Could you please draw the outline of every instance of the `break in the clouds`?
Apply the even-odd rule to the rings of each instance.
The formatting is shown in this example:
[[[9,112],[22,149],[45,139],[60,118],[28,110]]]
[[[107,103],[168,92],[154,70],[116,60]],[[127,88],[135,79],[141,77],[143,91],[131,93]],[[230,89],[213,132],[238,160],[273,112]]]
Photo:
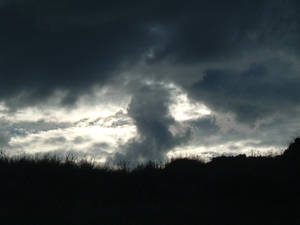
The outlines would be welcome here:
[[[298,88],[300,83],[300,4],[297,0],[227,1],[106,1],[69,1],[1,0],[0,5],[0,103],[0,147],[12,153],[29,152],[78,152],[100,158],[123,159],[134,161],[161,160],[175,152],[193,152],[204,155],[233,154],[255,151],[265,152],[279,149],[300,132],[300,121],[299,116],[300,105]]]

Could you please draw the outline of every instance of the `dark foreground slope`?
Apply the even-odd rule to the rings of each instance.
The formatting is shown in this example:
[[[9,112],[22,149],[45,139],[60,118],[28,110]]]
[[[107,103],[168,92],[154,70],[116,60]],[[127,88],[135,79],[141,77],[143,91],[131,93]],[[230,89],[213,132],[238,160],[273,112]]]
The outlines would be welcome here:
[[[3,157],[0,161],[0,224],[7,225],[11,224],[42,225],[46,224],[59,225],[125,224],[132,225],[152,224],[161,225],[169,224],[176,225],[203,224],[234,225],[300,224],[300,139],[296,139],[282,156],[276,157],[252,157],[248,158],[244,156],[215,158],[212,162],[205,164],[197,160],[185,159],[179,159],[167,164],[162,168],[152,164],[140,167],[130,172],[124,169],[116,170],[97,168],[85,163],[75,164],[69,161],[62,163],[55,159],[47,158],[38,161],[29,159],[14,160]]]

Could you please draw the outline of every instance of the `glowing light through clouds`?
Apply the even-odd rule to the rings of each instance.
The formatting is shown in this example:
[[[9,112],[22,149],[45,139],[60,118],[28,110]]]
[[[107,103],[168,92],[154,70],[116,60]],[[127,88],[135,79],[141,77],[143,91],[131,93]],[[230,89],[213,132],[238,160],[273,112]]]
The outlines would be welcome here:
[[[98,161],[125,159],[130,161],[163,160],[172,155],[197,153],[206,158],[222,154],[250,154],[254,151],[263,154],[270,151],[279,152],[295,137],[300,135],[300,94],[299,63],[300,59],[299,42],[300,20],[299,1],[267,1],[171,1],[116,1],[112,4],[104,1],[67,1],[63,0],[39,1],[21,1],[7,0],[0,2],[1,26],[0,45],[0,147],[10,154],[31,153],[48,153],[64,154],[71,151],[81,156],[95,157]]]

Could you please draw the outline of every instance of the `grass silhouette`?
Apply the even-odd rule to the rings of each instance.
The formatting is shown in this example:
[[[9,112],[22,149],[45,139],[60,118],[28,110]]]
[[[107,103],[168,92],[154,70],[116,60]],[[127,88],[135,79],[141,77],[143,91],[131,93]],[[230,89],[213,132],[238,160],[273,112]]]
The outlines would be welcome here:
[[[64,225],[123,224],[133,225],[146,224],[168,224],[177,225],[200,224],[245,225],[270,224],[275,225],[300,224],[300,138],[296,138],[282,155],[271,157],[225,156],[214,158],[209,164],[197,159],[181,158],[175,159],[163,165],[152,162],[141,165],[130,171],[124,163],[118,168],[111,168],[107,166],[99,166],[87,160],[78,161],[70,154],[64,160],[55,156],[31,157],[27,156],[9,157],[2,154],[0,158],[0,176],[1,180],[0,191],[0,224],[6,225],[15,224],[37,225],[60,224]]]

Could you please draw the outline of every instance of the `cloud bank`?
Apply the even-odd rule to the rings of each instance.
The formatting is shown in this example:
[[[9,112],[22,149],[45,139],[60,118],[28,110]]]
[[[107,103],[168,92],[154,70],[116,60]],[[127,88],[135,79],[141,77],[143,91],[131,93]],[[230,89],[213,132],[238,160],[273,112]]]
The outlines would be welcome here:
[[[175,149],[215,147],[215,152],[242,152],[247,147],[277,149],[300,133],[299,112],[300,106],[298,88],[300,81],[299,75],[300,41],[300,4],[297,0],[229,1],[126,1],[56,1],[27,1],[8,0],[0,2],[1,27],[0,46],[0,91],[1,113],[0,146],[15,151],[28,145],[27,152],[59,150],[59,145],[68,150],[78,150],[87,152],[97,152],[96,147],[107,157],[141,161],[164,159],[169,152]],[[115,128],[116,141],[102,142],[109,132],[104,125],[103,119],[116,120],[109,129]],[[180,113],[180,107],[174,108],[174,102],[184,95],[186,99]],[[120,140],[120,126],[130,134]],[[209,112],[198,116],[200,104]],[[74,128],[83,125],[87,127],[83,133]],[[96,114],[110,109],[111,113]],[[123,118],[115,113],[121,110]],[[90,133],[97,134],[91,138]]]

